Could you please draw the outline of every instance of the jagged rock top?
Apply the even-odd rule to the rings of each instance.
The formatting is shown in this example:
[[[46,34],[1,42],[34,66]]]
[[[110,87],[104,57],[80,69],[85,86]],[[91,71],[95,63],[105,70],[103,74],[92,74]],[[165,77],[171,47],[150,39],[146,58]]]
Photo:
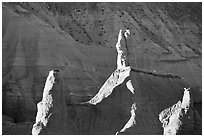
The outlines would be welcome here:
[[[163,135],[176,135],[184,121],[182,119],[187,112],[189,110],[191,101],[190,96],[189,89],[191,88],[184,88],[184,93],[182,101],[183,102],[179,101],[171,107],[164,110],[159,114],[159,119],[163,125],[164,131]]]
[[[117,56],[117,67],[116,69],[111,75],[100,89],[98,93],[89,101],[88,102],[88,103],[96,105],[98,103],[102,101],[102,100],[110,95],[115,87],[122,83],[125,79],[127,77],[130,75],[130,70],[131,70],[130,66],[126,66],[127,55],[125,55],[124,50],[126,48],[125,45],[123,45],[122,46],[121,41],[124,37],[123,36],[127,37],[127,34],[130,34],[129,30],[127,30],[123,33],[122,34],[122,30],[120,30],[118,36],[118,40],[116,44]],[[131,81],[127,83],[127,87],[130,88],[130,93],[131,91],[134,95],[134,88],[132,86]]]
[[[46,80],[45,86],[43,92],[43,96],[42,101],[37,104],[38,112],[37,111],[36,121],[34,125],[33,124],[32,134],[34,135],[45,134],[49,134],[53,132],[56,134],[56,133],[61,134],[63,134],[65,118],[66,112],[65,112],[63,91],[61,86],[59,72],[58,70],[51,70]],[[60,131],[56,126],[57,123],[59,127],[60,125]],[[54,120],[53,118],[54,116]]]

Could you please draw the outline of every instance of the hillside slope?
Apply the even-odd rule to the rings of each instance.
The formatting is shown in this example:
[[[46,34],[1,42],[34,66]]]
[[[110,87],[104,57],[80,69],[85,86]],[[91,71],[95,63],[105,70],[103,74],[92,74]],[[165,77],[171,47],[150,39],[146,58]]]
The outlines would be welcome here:
[[[32,133],[34,135],[51,134],[49,135],[58,134],[97,134],[101,135],[120,134],[160,134],[169,132],[171,134],[201,134],[201,116],[196,114],[197,111],[193,104],[193,99],[190,94],[189,88],[186,89],[189,85],[185,83],[182,79],[177,76],[162,74],[150,73],[126,66],[128,61],[128,55],[125,51],[126,42],[122,43],[123,41],[128,39],[129,36],[126,32],[131,32],[127,31],[124,33],[120,29],[118,37],[118,41],[116,45],[117,53],[117,68],[106,81],[95,96],[87,102],[80,102],[76,104],[70,104],[64,105],[63,101],[64,97],[59,71],[54,70],[50,71],[45,84],[42,101],[38,103],[38,110],[36,118],[36,122],[33,126]],[[165,111],[168,110],[167,108],[178,101],[177,106],[175,111]],[[182,89],[186,90],[182,94]],[[171,112],[175,112],[173,116]],[[178,115],[181,119],[177,118]],[[192,89],[191,92],[195,92]]]
[[[126,41],[126,45],[130,66],[138,71],[143,73],[135,73],[134,82],[139,84],[138,88],[151,88],[148,92],[155,89],[155,85],[162,86],[165,80],[159,79],[153,75],[147,76],[148,72],[165,73],[171,73],[182,77],[184,81],[188,83],[192,90],[192,95],[196,109],[201,113],[202,96],[201,98],[202,80],[202,29],[201,14],[202,8],[201,3],[2,3],[2,87],[3,115],[11,117],[15,122],[28,121],[34,121],[36,113],[36,105],[42,97],[43,88],[48,71],[55,69],[62,70],[62,74],[63,88],[67,104],[77,105],[80,102],[89,101],[98,91],[110,74],[115,70],[116,60],[115,44],[117,40],[118,33],[120,29],[124,30],[129,29],[131,33],[130,38]],[[177,92],[184,88],[182,84],[174,83],[169,78],[166,83],[172,84]],[[160,88],[165,91],[163,96],[171,92],[171,86]],[[150,99],[157,98],[157,95],[151,95]],[[147,96],[144,91],[145,95],[141,95],[141,101],[143,96]],[[148,131],[153,133],[153,129]],[[140,78],[144,73],[144,77]],[[174,87],[178,85],[178,89]],[[128,115],[130,110],[127,110]],[[166,108],[171,106],[165,106]]]

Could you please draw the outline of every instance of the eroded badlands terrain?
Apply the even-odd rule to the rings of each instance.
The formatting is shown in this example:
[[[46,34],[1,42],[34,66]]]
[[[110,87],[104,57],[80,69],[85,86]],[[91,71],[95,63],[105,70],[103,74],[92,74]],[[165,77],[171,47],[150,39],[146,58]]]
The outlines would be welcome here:
[[[201,3],[2,3],[2,86],[3,115],[2,122],[3,134],[31,134],[32,127],[35,122],[37,113],[37,105],[43,98],[45,84],[49,71],[54,70],[58,70],[60,75],[60,88],[54,88],[58,93],[52,96],[57,96],[57,102],[64,101],[64,108],[56,110],[54,114],[58,115],[63,109],[65,126],[59,133],[59,126],[55,127],[56,131],[55,134],[164,134],[165,128],[172,127],[172,121],[178,121],[174,119],[165,125],[159,120],[159,114],[164,111],[167,112],[171,111],[167,118],[172,119],[170,115],[174,118],[179,117],[182,112],[182,101],[184,94],[184,88],[189,88],[190,102],[189,109],[181,119],[182,123],[177,134],[201,134],[202,98],[202,84],[201,86],[202,72],[202,8]],[[121,50],[126,57],[121,56],[121,65],[118,64],[119,53],[117,47],[120,31],[122,39],[119,41]],[[102,100],[99,100],[101,93],[105,92]],[[54,134],[49,132],[43,134]],[[113,82],[111,87],[109,82]]]

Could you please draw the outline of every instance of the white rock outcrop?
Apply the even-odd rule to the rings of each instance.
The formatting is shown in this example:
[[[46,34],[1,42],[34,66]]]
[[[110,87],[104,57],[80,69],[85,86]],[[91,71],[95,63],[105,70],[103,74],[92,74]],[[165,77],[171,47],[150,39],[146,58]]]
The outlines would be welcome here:
[[[130,79],[126,84],[127,88],[134,94],[134,88]]]
[[[187,112],[190,106],[190,92],[188,87],[188,89],[184,88],[184,93],[182,101],[183,102],[179,101],[171,107],[164,110],[159,114],[159,119],[163,125],[164,130],[163,134],[166,135],[176,135],[179,129],[182,124],[182,118]]]
[[[134,125],[136,124],[136,119],[135,121],[136,117],[136,113],[135,112],[137,108],[136,109],[136,105],[137,104],[133,103],[131,109],[130,114],[131,112],[131,116],[129,120],[125,125],[120,131],[120,133],[122,133],[126,131],[126,130],[130,128]],[[117,132],[116,134],[117,136],[119,132]]]
[[[127,66],[126,61],[127,59],[125,54],[122,50],[126,48],[124,44],[122,47],[121,41],[123,38],[127,38],[129,36],[126,34],[130,34],[129,30],[126,30],[124,33],[125,37],[123,36],[122,31],[122,30],[119,31],[118,40],[116,44],[116,49],[118,54],[117,55],[117,68],[106,81],[102,87],[101,87],[99,91],[91,100],[86,103],[89,103],[95,105],[100,102],[105,98],[109,96],[112,92],[115,87],[119,85],[129,76],[130,76],[130,70],[131,70],[130,66]],[[131,79],[127,84],[128,89],[134,94],[134,89],[131,83]]]
[[[56,70],[51,70],[46,80],[45,86],[43,92],[43,96],[42,101],[40,101],[37,105],[38,113],[37,111],[36,121],[32,129],[32,135],[47,134],[55,134],[59,132],[59,133],[63,133],[65,116],[65,106],[63,98],[63,94],[62,87],[58,72],[60,71]]]

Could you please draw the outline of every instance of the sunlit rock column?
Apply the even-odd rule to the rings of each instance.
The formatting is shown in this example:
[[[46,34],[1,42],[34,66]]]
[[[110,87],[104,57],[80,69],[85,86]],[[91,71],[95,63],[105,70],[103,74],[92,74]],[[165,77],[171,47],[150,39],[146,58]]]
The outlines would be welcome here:
[[[164,110],[159,114],[159,119],[163,125],[164,130],[163,134],[166,135],[176,135],[179,130],[180,126],[183,124],[182,119],[189,109],[190,105],[190,98],[189,87],[188,89],[184,88],[184,93],[182,101],[183,102],[179,101],[176,104],[171,107]]]
[[[50,71],[45,84],[42,101],[37,104],[37,108],[38,110],[36,118],[36,122],[33,126],[32,133],[33,135],[46,134],[65,134],[66,130],[67,130],[65,124],[66,126],[66,112],[64,98],[62,86],[62,84],[59,72],[58,70],[52,70]]]
[[[118,40],[116,44],[117,56],[117,69],[123,68],[127,66],[126,62],[127,64],[126,58],[127,60],[126,55],[127,57],[127,53],[128,52],[124,53],[126,49],[127,51],[126,47],[125,42],[123,42],[123,46],[121,42],[123,39],[122,40],[123,37],[122,30],[120,30],[118,36]],[[129,31],[128,29],[128,31],[124,33],[125,34],[126,34],[125,36],[126,36],[128,35],[126,33],[128,33]]]
[[[120,131],[121,132],[117,132],[116,135],[120,134],[118,133],[123,133],[124,132],[128,129],[132,127],[132,126],[136,124],[136,113],[135,112],[137,108],[136,109],[136,105],[134,102],[133,105],[132,105],[130,113],[131,113],[131,116],[129,120],[125,125]]]
[[[118,36],[118,40],[116,44],[117,58],[117,68],[106,81],[102,87],[101,87],[99,91],[91,100],[86,103],[89,103],[95,105],[100,102],[105,98],[109,96],[112,92],[114,88],[120,84],[129,76],[130,76],[130,71],[131,69],[129,65],[128,67],[127,60],[126,56],[127,52],[127,51],[124,53],[125,50],[127,50],[125,45],[124,42],[121,45],[121,41],[125,39],[125,38],[129,36],[126,34],[130,34],[129,30],[127,30],[123,33],[122,34],[122,30],[120,30]],[[130,80],[127,84],[128,90],[130,87],[130,92],[134,93],[133,92],[133,87]]]

